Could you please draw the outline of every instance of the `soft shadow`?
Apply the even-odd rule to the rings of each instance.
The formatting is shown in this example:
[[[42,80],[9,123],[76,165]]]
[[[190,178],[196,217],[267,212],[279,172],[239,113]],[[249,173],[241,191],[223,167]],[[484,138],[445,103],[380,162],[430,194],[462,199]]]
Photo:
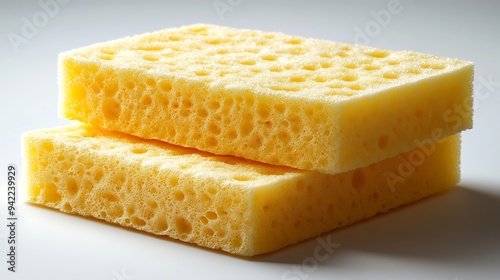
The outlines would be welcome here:
[[[317,265],[329,267],[338,266],[349,266],[350,256],[362,253],[367,254],[396,256],[403,258],[423,259],[440,263],[466,264],[472,260],[476,262],[482,259],[491,262],[491,254],[500,255],[500,191],[496,194],[477,191],[486,187],[467,185],[459,185],[452,191],[431,197],[341,229],[334,230],[319,237],[325,241],[329,240],[340,245],[326,261],[319,261]],[[105,225],[175,243],[225,256],[251,261],[287,264],[303,264],[306,259],[314,256],[314,250],[321,245],[316,239],[307,240],[275,252],[248,258],[236,256],[222,251],[201,247],[164,236],[160,236],[106,222],[95,218],[75,215],[76,219],[91,220]],[[53,209],[30,204],[30,206],[42,208],[48,211],[60,211]],[[486,189],[500,189],[491,186]]]
[[[327,261],[318,262],[319,266],[338,266],[340,261],[345,265],[353,254],[365,254],[395,256],[402,258],[417,259],[434,262],[438,264],[449,263],[465,265],[473,260],[477,263],[483,260],[490,263],[492,259],[497,259],[500,254],[500,192],[494,193],[481,192],[480,189],[496,189],[500,191],[500,187],[469,185],[461,184],[452,191],[432,197],[342,229],[335,230],[322,236],[323,239],[329,238],[333,242],[341,244]],[[252,260],[266,262],[300,264],[307,258],[313,256],[314,249],[320,245],[315,238],[284,249],[272,254],[263,255]]]

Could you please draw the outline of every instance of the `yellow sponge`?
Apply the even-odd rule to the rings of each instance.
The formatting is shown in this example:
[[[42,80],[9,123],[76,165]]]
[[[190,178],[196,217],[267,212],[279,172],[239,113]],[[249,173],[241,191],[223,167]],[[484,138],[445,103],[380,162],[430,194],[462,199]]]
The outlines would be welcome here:
[[[471,81],[473,76],[473,65],[469,62],[404,51],[390,51],[355,45],[269,33],[208,25],[193,25],[174,29],[168,29],[90,46],[63,53],[59,56],[60,116],[112,130],[119,131],[149,139],[156,139],[221,155],[233,155],[262,162],[333,174],[362,167],[417,147],[416,140],[428,138],[438,128],[442,138],[472,127]]]
[[[269,252],[408,203],[453,187],[459,181],[459,134],[426,147],[425,151],[417,150],[390,158],[364,168],[335,175],[330,175],[263,164],[229,156],[217,156],[152,140],[145,140],[124,134],[109,132],[86,125],[77,125],[29,132],[23,135],[24,165],[28,189],[27,198],[29,202],[58,209],[64,212],[90,216],[110,222],[240,255],[249,256]]]

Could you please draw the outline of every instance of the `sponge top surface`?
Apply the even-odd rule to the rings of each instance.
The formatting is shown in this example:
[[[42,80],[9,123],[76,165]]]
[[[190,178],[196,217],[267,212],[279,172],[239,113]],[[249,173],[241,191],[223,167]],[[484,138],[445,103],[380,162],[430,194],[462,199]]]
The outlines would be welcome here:
[[[48,140],[44,149],[54,149],[52,142],[63,141],[67,147],[78,146],[81,156],[90,156],[94,153],[102,153],[113,156],[120,160],[127,159],[134,163],[159,167],[158,173],[163,168],[175,171],[180,174],[217,179],[229,185],[236,185],[248,188],[271,184],[275,181],[293,177],[305,172],[292,168],[270,165],[237,157],[216,155],[194,149],[169,144],[165,142],[156,140],[148,140],[122,133],[109,131],[85,124],[77,124],[48,129],[43,129],[27,132],[25,137],[36,137]]]
[[[75,59],[81,58],[94,60],[114,68],[127,68],[143,71],[149,71],[168,77],[182,77],[188,80],[198,80],[215,89],[233,89],[249,90],[259,93],[322,99],[326,102],[333,102],[371,93],[386,88],[394,87],[431,76],[448,72],[471,63],[466,61],[429,55],[406,51],[392,51],[357,45],[293,36],[284,34],[200,24],[163,30],[120,39],[70,51],[62,55],[70,55]]]

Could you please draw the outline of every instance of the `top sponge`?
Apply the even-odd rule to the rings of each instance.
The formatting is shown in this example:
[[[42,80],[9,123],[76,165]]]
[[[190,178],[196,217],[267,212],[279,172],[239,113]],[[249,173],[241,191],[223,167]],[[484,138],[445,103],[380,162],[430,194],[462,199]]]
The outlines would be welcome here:
[[[440,139],[472,127],[472,88],[473,66],[470,62],[404,51],[390,51],[356,45],[264,32],[198,24],[134,36],[65,52],[59,55],[60,116],[150,139],[156,139],[217,154],[228,154],[268,163],[333,174],[358,168],[410,150],[429,139]]]

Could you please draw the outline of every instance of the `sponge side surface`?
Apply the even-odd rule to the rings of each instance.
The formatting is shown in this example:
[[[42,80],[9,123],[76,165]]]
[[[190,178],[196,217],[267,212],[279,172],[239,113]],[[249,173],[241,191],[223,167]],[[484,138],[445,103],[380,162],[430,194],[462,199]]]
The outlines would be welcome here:
[[[339,227],[345,226],[396,207],[453,187],[458,182],[459,136],[453,136],[435,145],[433,152],[411,167],[412,172],[402,174],[398,171],[406,161],[412,162],[417,150],[388,159],[367,167],[335,175],[329,175],[263,164],[229,156],[217,156],[152,140],[146,140],[85,125],[76,125],[29,132],[23,135],[24,165],[26,177],[28,202],[125,226],[244,256],[250,256],[273,251]]]

